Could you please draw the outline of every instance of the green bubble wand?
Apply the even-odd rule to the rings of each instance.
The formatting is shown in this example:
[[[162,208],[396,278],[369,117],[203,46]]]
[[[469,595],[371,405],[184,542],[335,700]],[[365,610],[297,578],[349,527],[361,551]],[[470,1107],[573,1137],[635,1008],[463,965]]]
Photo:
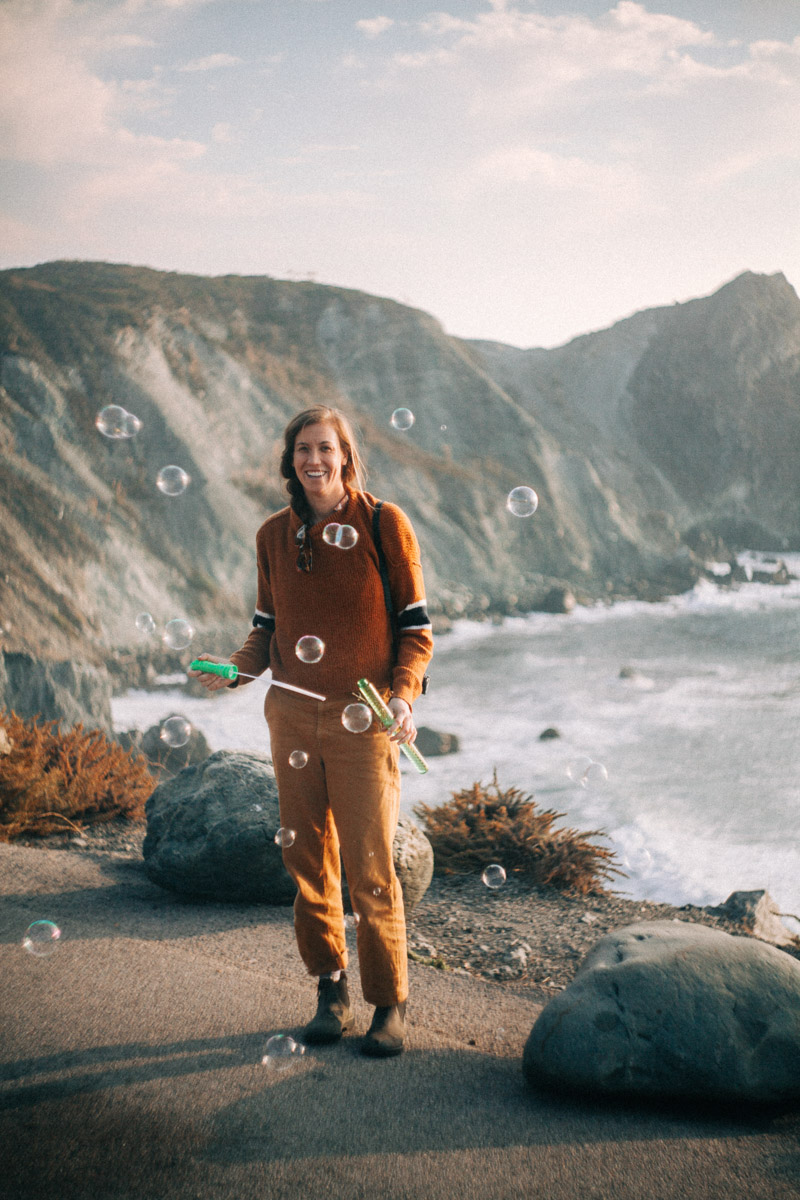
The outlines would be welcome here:
[[[367,680],[362,678],[358,682],[358,688],[362,697],[377,716],[384,729],[389,728],[396,721],[394,716],[375,687]],[[429,769],[427,762],[413,744],[400,743],[399,748],[412,763],[418,772],[422,774],[426,773]]]
[[[237,680],[240,675],[245,678],[256,679],[261,677],[240,671],[234,663],[216,663],[205,660],[195,659],[190,664],[190,668],[206,673],[214,674],[231,681]],[[272,677],[271,684],[278,687],[305,695],[316,700],[325,701],[326,697],[320,694],[300,687],[276,680]]]

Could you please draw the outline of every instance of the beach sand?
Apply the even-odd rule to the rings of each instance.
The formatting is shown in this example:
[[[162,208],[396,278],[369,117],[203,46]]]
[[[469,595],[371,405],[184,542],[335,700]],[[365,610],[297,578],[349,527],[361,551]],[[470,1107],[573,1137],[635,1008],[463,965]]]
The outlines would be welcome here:
[[[277,1032],[296,1035],[314,1010],[314,988],[296,956],[291,909],[190,902],[163,891],[147,879],[135,839],[114,843],[104,842],[0,846],[0,985],[2,1200],[304,1198],[318,1194],[346,1200],[545,1197],[549,1200],[782,1200],[800,1197],[800,1114],[568,1099],[530,1090],[521,1073],[522,1047],[548,995],[567,982],[584,951],[608,928],[628,923],[643,906],[605,896],[573,901],[526,892],[515,884],[492,895],[478,882],[436,882],[409,921],[411,983],[408,1048],[397,1060],[373,1061],[358,1054],[358,1035],[331,1047],[310,1049],[283,1071],[261,1064],[268,1037]],[[20,945],[27,925],[37,919],[55,920],[62,939],[48,958],[30,956]],[[353,961],[350,972],[360,1034],[370,1022]],[[509,951],[527,943],[526,965]],[[514,976],[490,975],[510,963]],[[642,919],[665,906],[644,906]]]

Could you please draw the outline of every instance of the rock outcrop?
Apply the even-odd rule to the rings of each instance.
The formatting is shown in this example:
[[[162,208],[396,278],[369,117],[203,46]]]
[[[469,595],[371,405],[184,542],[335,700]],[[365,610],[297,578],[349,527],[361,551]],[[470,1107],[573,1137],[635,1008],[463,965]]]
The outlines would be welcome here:
[[[753,936],[777,946],[799,948],[800,939],[790,931],[781,919],[782,915],[776,902],[765,889],[751,891],[739,891],[732,893],[721,906],[707,906],[706,911],[738,923],[743,929]]]
[[[111,699],[111,682],[106,670],[85,663],[70,661],[41,662],[30,653],[0,653],[0,709],[12,710],[25,719],[39,718],[43,721],[59,720],[65,728],[81,723],[88,729],[99,729],[109,734],[112,728]]]
[[[786,953],[748,937],[736,937],[700,924],[655,921],[627,926],[607,935],[591,950],[568,987],[545,1007],[534,1025],[524,1049],[523,1070],[530,1084],[601,1096],[637,1095],[731,1102],[783,1103],[800,1101],[800,963]]]

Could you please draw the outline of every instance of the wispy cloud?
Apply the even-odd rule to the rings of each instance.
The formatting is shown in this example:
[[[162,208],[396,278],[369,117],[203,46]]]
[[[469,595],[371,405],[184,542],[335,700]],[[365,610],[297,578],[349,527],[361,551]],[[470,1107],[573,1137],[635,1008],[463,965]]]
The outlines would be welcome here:
[[[178,68],[183,72],[203,72],[229,68],[240,65],[243,60],[236,56],[225,53],[217,53],[194,59]]]
[[[377,17],[366,19],[361,19],[356,22],[356,28],[369,38],[376,38],[389,29],[395,24],[394,20],[387,16],[375,16]]]

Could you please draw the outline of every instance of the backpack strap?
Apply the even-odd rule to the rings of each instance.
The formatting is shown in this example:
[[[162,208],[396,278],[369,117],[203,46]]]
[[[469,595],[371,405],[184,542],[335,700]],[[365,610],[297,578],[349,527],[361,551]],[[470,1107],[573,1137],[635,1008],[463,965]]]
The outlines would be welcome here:
[[[377,500],[372,512],[372,535],[378,558],[379,570],[383,587],[385,604],[391,627],[393,655],[396,662],[398,646],[396,618],[391,592],[385,555],[383,551],[380,530],[380,510],[383,504],[383,500]]]

